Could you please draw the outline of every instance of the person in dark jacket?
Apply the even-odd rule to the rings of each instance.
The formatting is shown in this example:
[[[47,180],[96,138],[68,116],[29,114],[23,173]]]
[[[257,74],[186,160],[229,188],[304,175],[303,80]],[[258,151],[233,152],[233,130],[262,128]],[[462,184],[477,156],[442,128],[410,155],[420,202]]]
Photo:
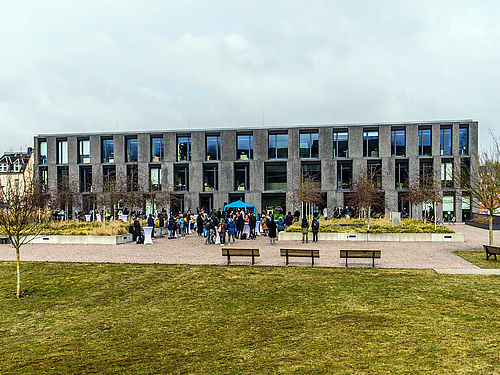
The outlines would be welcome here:
[[[293,223],[293,217],[290,211],[289,211],[287,215],[286,216],[285,220],[286,228],[290,227]]]
[[[177,223],[172,213],[168,222],[169,237],[167,238],[171,239],[175,238],[175,234]]]
[[[312,221],[311,228],[313,234],[313,238],[312,242],[315,243],[319,242],[318,241],[319,223],[319,222],[315,216]]]
[[[304,243],[304,238],[306,243],[308,242],[308,232],[309,224],[307,219],[305,216],[302,218],[301,227],[303,236],[302,237],[302,243]]]
[[[268,221],[268,226],[270,242],[271,245],[275,245],[275,242],[277,234],[277,225],[275,221],[273,216],[271,216],[271,218],[269,222]]]
[[[197,229],[198,236],[202,236],[203,232],[203,228],[204,224],[203,223],[203,219],[201,214],[198,214],[196,221]]]
[[[236,238],[240,239],[242,234],[245,222],[245,221],[242,214],[240,214],[237,218],[236,223],[237,227],[237,231]]]
[[[230,218],[227,226],[228,238],[228,243],[230,246],[231,242],[231,238],[234,246],[235,243],[235,235],[237,231],[237,229],[235,221],[231,218]]]
[[[134,225],[134,231],[135,237],[139,244],[139,241],[142,236],[142,229],[139,221],[137,217],[136,217],[134,221],[133,227]]]
[[[154,238],[154,225],[155,227],[154,221],[154,217],[153,219],[152,214],[149,214],[147,221],[148,227],[152,227],[153,228],[152,233],[152,238]]]
[[[160,213],[159,216],[159,221],[160,233],[160,237],[163,237],[162,231],[165,224],[164,222],[164,218],[162,213]]]
[[[249,218],[250,236],[251,239],[255,240],[256,238],[256,217],[254,213],[252,213]]]
[[[300,217],[300,213],[298,209],[297,208],[294,214],[294,222],[298,221]]]

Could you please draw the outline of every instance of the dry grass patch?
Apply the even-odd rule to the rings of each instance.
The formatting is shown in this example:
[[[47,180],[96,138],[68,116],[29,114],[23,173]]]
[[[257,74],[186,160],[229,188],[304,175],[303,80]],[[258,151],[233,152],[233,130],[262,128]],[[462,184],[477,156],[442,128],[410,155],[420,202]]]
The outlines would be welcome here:
[[[498,260],[495,260],[494,256],[490,256],[489,260],[487,262],[485,251],[454,251],[453,253],[468,261],[477,266],[484,269],[500,269],[500,255],[496,255]]]

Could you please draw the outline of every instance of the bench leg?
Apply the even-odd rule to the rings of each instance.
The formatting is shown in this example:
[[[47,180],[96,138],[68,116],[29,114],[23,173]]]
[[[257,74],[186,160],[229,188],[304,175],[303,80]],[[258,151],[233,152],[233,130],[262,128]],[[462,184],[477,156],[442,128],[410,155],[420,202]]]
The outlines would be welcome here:
[[[251,263],[253,266],[255,261],[253,249],[252,251],[252,263]]]
[[[314,265],[314,257],[313,250],[311,250],[311,254],[312,262],[311,266],[313,267]]]
[[[346,251],[346,269],[348,266],[348,251]]]
[[[374,262],[375,258],[375,254],[376,253],[372,252],[372,265],[373,269],[375,266]]]
[[[230,257],[228,253],[227,258],[227,265],[231,264],[230,263]]]
[[[286,251],[286,264],[288,267],[289,263],[288,250],[288,249]]]

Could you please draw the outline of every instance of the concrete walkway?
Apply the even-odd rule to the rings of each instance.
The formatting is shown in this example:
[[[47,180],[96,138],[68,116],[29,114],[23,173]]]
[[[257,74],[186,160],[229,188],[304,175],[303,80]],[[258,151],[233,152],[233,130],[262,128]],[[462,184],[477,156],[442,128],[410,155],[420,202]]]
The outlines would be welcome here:
[[[285,260],[279,253],[279,247],[320,249],[320,257],[314,264],[319,267],[345,267],[345,259],[339,259],[339,249],[382,249],[382,258],[375,261],[376,268],[413,269],[435,269],[442,273],[463,272],[458,270],[466,270],[490,275],[491,269],[485,272],[476,266],[451,253],[455,250],[484,251],[482,245],[488,241],[488,230],[458,224],[451,227],[458,232],[465,234],[466,242],[462,243],[398,242],[324,242],[303,244],[299,241],[279,241],[275,246],[271,246],[267,237],[260,236],[255,240],[237,240],[236,247],[255,247],[260,249],[261,256],[256,259],[256,265],[265,266],[285,266]],[[170,240],[164,237],[155,239],[153,245],[138,245],[134,243],[119,245],[67,245],[29,244],[21,247],[21,261],[124,263],[143,263],[213,265],[226,265],[226,258],[221,255],[221,245],[204,245],[204,238],[194,233],[183,239],[179,238]],[[15,261],[15,250],[9,245],[0,245],[0,261]],[[371,259],[349,259],[349,267],[371,267]],[[291,258],[291,265],[302,266],[310,266],[310,258]],[[250,264],[250,257],[232,258],[232,264]]]

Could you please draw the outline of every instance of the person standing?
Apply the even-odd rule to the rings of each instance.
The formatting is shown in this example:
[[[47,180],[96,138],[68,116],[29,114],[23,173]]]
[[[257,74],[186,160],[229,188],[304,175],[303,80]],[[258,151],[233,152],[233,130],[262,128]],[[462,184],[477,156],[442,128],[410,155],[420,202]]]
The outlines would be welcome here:
[[[227,226],[228,238],[228,244],[231,244],[231,238],[234,246],[235,243],[235,235],[237,230],[236,225],[236,224],[233,219],[234,218],[230,218]]]
[[[313,234],[313,238],[312,242],[315,243],[319,242],[318,241],[319,223],[319,221],[314,217],[311,224],[311,229]]]
[[[290,227],[293,223],[293,217],[290,211],[289,211],[287,215],[286,216],[285,220],[286,228]]]
[[[163,237],[163,233],[162,233],[164,225],[165,225],[163,214],[164,213],[160,213],[158,218],[159,218],[160,235],[160,237]]]
[[[280,216],[278,220],[277,221],[277,226],[278,232],[280,232],[284,230],[285,229],[284,224],[285,226],[285,223],[283,219],[284,218]]]
[[[198,236],[202,236],[203,232],[203,227],[204,227],[202,215],[200,214],[198,214],[196,221],[196,225]]]
[[[154,217],[153,219],[152,214],[149,214],[147,221],[148,227],[152,227],[153,228],[152,231],[152,238],[154,238]]]
[[[268,223],[268,227],[270,243],[271,245],[275,245],[276,238],[277,234],[277,225],[275,221],[273,216],[271,216],[271,218]]]
[[[241,234],[242,235],[245,222],[244,218],[242,213],[240,213],[236,220],[237,227],[237,231],[236,238],[241,238]]]
[[[308,232],[309,224],[307,218],[304,216],[302,219],[301,225],[303,237],[302,235],[302,243],[304,243],[304,238],[305,240],[305,242],[308,243]]]
[[[298,221],[300,217],[300,213],[298,209],[297,208],[294,214],[294,222],[297,222]]]
[[[178,221],[178,222],[181,234],[181,238],[184,239],[185,239],[186,231],[186,221],[181,213],[179,220]]]
[[[211,218],[208,218],[205,226],[207,234],[206,238],[205,245],[210,245],[212,244],[212,240],[214,225],[213,220],[212,222]]]
[[[254,213],[251,213],[250,217],[249,218],[250,236],[251,239],[255,240],[256,238],[256,231],[255,233],[256,225],[256,218]]]
[[[225,244],[226,230],[226,224],[224,219],[222,217],[221,220],[219,224],[218,231],[220,240],[220,244],[223,245]]]

